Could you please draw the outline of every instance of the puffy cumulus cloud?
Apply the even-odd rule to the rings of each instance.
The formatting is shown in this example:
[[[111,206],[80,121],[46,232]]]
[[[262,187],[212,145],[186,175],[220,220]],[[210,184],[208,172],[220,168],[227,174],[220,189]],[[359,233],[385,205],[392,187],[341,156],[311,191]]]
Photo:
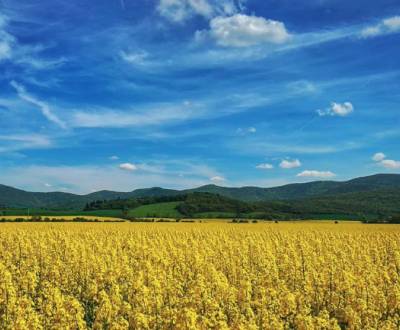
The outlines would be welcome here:
[[[352,103],[351,102],[347,102],[341,103],[332,102],[330,107],[324,110],[319,109],[317,112],[319,116],[339,116],[343,117],[347,116],[353,112],[354,111],[354,107]]]
[[[67,128],[66,123],[60,119],[57,115],[53,113],[52,109],[44,102],[38,99],[31,95],[26,91],[25,87],[15,81],[11,81],[10,84],[16,91],[20,99],[21,99],[35,106],[41,111],[42,115],[48,119],[50,121],[62,128],[65,129]]]
[[[268,44],[282,44],[290,39],[290,35],[286,29],[284,23],[277,21],[255,16],[250,16],[243,14],[236,14],[228,17],[224,16],[220,16],[213,18],[210,22],[210,28],[206,31],[198,31],[196,35],[197,40],[201,40],[206,38],[210,38],[215,41],[217,45],[225,47],[247,47]]]
[[[386,155],[384,153],[380,152],[376,153],[375,153],[372,158],[372,160],[375,160],[373,161],[379,162],[385,159],[386,157]]]
[[[385,159],[380,162],[380,163],[384,168],[395,170],[400,169],[400,161],[392,160],[388,159]]]
[[[324,171],[310,170],[306,170],[302,172],[298,174],[297,173],[297,177],[304,177],[321,178],[331,178],[336,176],[333,172],[329,171]]]
[[[173,22],[180,23],[185,21],[196,15],[209,19],[218,15],[232,15],[244,9],[244,1],[242,0],[237,1],[231,0],[160,0],[157,10],[160,15]]]
[[[265,170],[269,170],[274,168],[275,167],[271,164],[267,163],[263,163],[259,164],[255,167],[258,169]]]
[[[293,159],[295,160],[282,160],[279,166],[284,169],[288,169],[297,168],[301,166],[302,165],[300,161],[297,159]]]
[[[129,163],[123,163],[119,165],[119,167],[121,170],[130,171],[134,171],[138,169],[138,168],[135,164]]]
[[[224,177],[220,176],[214,176],[210,178],[210,181],[217,183],[219,182],[220,183],[226,181],[226,179]]]
[[[387,169],[395,170],[400,169],[400,161],[393,160],[391,159],[386,159],[386,155],[384,153],[380,152],[373,155],[372,160],[373,160],[383,167]]]
[[[360,36],[364,38],[368,38],[375,37],[381,35],[395,33],[400,32],[400,16],[395,16],[382,20],[379,24],[371,26],[366,27],[360,32]]]

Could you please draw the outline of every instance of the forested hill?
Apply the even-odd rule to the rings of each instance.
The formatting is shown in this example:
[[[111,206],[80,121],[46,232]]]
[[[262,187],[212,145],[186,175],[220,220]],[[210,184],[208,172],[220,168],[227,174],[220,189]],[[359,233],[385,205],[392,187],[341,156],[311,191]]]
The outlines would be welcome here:
[[[346,219],[369,220],[386,220],[400,215],[400,188],[395,189],[382,189],[363,192],[355,192],[292,200],[253,202],[242,201],[212,193],[194,192],[181,195],[169,196],[147,197],[128,199],[120,199],[109,201],[94,201],[86,205],[85,211],[118,210],[125,216],[154,217],[170,217],[205,218],[235,218],[276,219]]]
[[[29,192],[6,186],[0,184],[0,207],[42,208],[83,209],[86,204],[98,200],[134,199],[132,198],[171,196],[183,195],[195,192],[206,192],[219,195],[233,199],[250,202],[256,202],[294,200],[309,199],[314,200],[328,198],[331,196],[339,196],[343,194],[353,194],[377,191],[390,190],[400,189],[400,174],[378,174],[371,176],[358,178],[344,182],[330,181],[318,181],[307,183],[292,184],[271,188],[250,187],[232,188],[209,185],[183,191],[159,188],[139,189],[129,192],[101,191],[85,195],[81,195],[59,192],[51,192],[47,193],[35,192]]]

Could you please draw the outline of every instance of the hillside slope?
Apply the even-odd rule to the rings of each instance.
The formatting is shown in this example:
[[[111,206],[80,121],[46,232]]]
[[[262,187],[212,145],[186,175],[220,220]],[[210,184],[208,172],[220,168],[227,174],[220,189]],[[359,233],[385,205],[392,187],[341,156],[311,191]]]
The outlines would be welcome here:
[[[47,193],[35,192],[29,192],[7,186],[0,185],[0,207],[33,208],[51,208],[74,209],[81,209],[88,203],[97,200],[109,200],[148,197],[173,196],[195,192],[206,192],[216,194],[234,199],[250,202],[284,200],[294,200],[352,193],[365,192],[384,189],[400,189],[400,174],[379,174],[370,176],[359,178],[343,182],[329,181],[318,181],[307,183],[299,183],[270,188],[250,187],[232,188],[213,185],[208,185],[196,188],[181,191],[156,187],[147,189],[139,189],[129,192],[100,191],[85,195],[81,195],[59,192],[51,192]]]

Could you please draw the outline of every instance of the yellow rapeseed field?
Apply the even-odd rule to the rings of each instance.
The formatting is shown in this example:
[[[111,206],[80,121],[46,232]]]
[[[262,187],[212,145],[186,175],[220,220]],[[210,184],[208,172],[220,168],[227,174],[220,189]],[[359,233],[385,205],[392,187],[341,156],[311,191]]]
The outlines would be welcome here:
[[[122,223],[36,223],[0,223],[0,325],[2,329],[268,329],[400,329],[400,227],[389,225],[369,225],[341,223],[280,223],[251,224],[205,223],[152,223],[144,224]]]

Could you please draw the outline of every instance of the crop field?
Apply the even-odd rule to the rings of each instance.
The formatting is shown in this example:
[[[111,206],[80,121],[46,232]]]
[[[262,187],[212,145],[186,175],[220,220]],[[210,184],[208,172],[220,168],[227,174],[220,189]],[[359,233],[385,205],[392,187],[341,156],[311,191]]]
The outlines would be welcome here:
[[[318,222],[237,224],[217,222],[200,223],[0,223],[0,329],[263,329],[400,329],[400,228],[394,225],[365,225],[357,223]]]
[[[154,217],[179,218],[183,216],[175,209],[179,202],[169,202],[167,203],[160,203],[140,206],[129,211],[129,216],[136,217]]]

